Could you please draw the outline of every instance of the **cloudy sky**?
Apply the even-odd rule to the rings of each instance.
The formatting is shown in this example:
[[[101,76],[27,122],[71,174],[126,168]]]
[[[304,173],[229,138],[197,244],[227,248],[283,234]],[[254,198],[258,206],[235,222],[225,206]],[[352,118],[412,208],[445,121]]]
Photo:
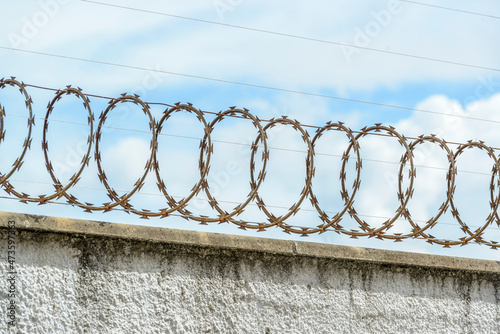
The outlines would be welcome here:
[[[116,98],[125,92],[139,95],[144,102],[184,103],[209,112],[226,111],[229,107],[246,108],[261,119],[288,117],[306,125],[323,126],[329,121],[340,122],[355,131],[378,122],[395,128],[397,132],[410,138],[434,134],[448,142],[453,154],[462,142],[482,140],[489,147],[500,148],[500,55],[500,4],[493,1],[424,0],[420,1],[375,0],[291,1],[200,0],[187,2],[171,1],[124,1],[42,0],[17,2],[1,1],[0,77],[14,76],[27,84],[58,89],[71,85],[81,87],[84,93]],[[319,242],[498,260],[498,252],[476,244],[447,249],[418,240],[405,240],[402,244],[363,238],[355,240],[333,232],[301,238],[271,227],[267,232],[243,231],[229,224],[201,226],[178,217],[144,220],[120,211],[88,214],[78,208],[56,203],[43,206],[20,204],[4,192],[0,201],[2,210],[215,232]],[[108,114],[99,148],[110,186],[121,196],[132,189],[150,155],[149,118],[132,103],[121,103]],[[370,226],[377,227],[395,215],[398,205],[398,177],[401,155],[406,151],[395,138],[368,135],[359,140],[362,161],[361,184],[355,196],[354,209]],[[249,120],[224,118],[211,133],[214,146],[208,178],[210,190],[226,211],[245,201],[250,190],[250,145],[259,133]],[[305,183],[307,146],[291,125],[280,125],[268,130],[270,153],[266,177],[258,193],[273,215],[283,215],[298,200]],[[204,125],[191,113],[174,113],[164,124],[159,141],[158,161],[167,190],[177,201],[187,196],[198,181],[199,140],[204,136]],[[51,164],[63,185],[80,167],[80,162],[87,150],[88,112],[76,96],[64,96],[54,107],[47,132]],[[493,196],[490,191],[494,159],[475,146],[457,157],[454,206],[472,231],[482,227],[491,212],[489,201],[499,193],[495,174]],[[421,144],[415,150],[414,195],[407,206],[414,221],[422,225],[437,214],[446,197],[447,152],[436,144]],[[315,144],[316,175],[311,184],[322,209],[331,217],[344,208],[340,193],[341,156],[349,144],[345,132],[327,131]],[[24,166],[10,178],[16,190],[35,196],[53,193],[52,181],[46,170],[41,144],[47,104],[54,98],[54,91],[27,86],[36,119],[31,150],[26,154]],[[0,145],[0,171],[5,174],[19,155],[27,133],[25,100],[16,88],[8,86],[0,91],[0,103],[5,109],[5,139]],[[110,201],[97,177],[97,165],[93,159],[71,191],[80,201],[98,204]],[[156,178],[152,172],[141,191],[130,200],[137,208],[155,210],[168,206],[155,184]],[[437,238],[456,240],[464,235],[449,209],[429,233]],[[305,198],[298,213],[286,221],[293,226],[313,227],[321,223],[313,206]],[[208,205],[204,195],[190,201],[187,208],[195,214],[217,215]],[[240,219],[264,223],[268,217],[253,202],[243,212]],[[108,99],[89,97],[97,128],[99,114],[107,108]],[[351,148],[351,158],[345,169],[349,192],[356,177],[355,154]],[[484,239],[500,241],[496,220],[485,231]],[[391,232],[408,233],[409,223],[399,218]],[[158,121],[167,107],[151,104],[151,115]],[[347,213],[343,223],[344,229],[360,229]],[[259,149],[256,170],[263,168]],[[410,184],[406,176],[402,183],[403,192]],[[313,138],[315,128],[304,127]],[[206,112],[207,123],[216,116]]]

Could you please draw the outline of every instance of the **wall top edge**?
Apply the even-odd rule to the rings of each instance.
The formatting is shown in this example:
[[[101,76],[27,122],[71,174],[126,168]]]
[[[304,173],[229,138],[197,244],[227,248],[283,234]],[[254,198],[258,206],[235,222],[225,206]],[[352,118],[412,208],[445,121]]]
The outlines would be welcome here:
[[[125,239],[200,247],[246,251],[293,256],[301,256],[376,263],[403,266],[419,267],[450,270],[479,272],[500,274],[500,262],[488,260],[469,259],[465,258],[375,249],[298,241],[285,240],[194,231],[104,222],[6,212],[0,211],[0,229],[8,229],[8,221],[15,221],[15,230],[42,233],[51,233]]]

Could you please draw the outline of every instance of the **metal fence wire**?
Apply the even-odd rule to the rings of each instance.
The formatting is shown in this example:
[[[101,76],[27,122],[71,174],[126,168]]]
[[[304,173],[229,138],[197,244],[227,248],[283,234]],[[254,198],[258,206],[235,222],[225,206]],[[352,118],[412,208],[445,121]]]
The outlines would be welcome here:
[[[159,120],[155,120],[150,111],[150,104],[143,101],[136,95],[123,94],[119,97],[110,99],[106,109],[99,115],[97,125],[89,101],[88,94],[84,94],[81,89],[68,86],[64,89],[56,90],[55,97],[48,104],[43,126],[42,147],[46,169],[53,181],[54,193],[33,195],[16,190],[9,180],[22,167],[27,151],[31,148],[34,117],[32,108],[33,102],[27,91],[27,85],[13,78],[0,80],[0,89],[10,86],[17,87],[24,97],[28,113],[27,122],[28,131],[21,152],[8,172],[0,175],[0,185],[10,195],[25,203],[45,204],[64,198],[69,204],[80,207],[87,212],[110,211],[118,208],[143,218],[164,217],[175,214],[200,223],[223,222],[233,223],[244,229],[256,229],[262,232],[271,227],[279,227],[285,232],[305,236],[332,230],[352,237],[373,237],[398,241],[409,238],[422,238],[433,244],[438,244],[447,247],[472,243],[480,243],[495,249],[500,246],[497,241],[485,240],[483,236],[485,229],[493,224],[499,225],[498,209],[500,197],[494,192],[500,184],[498,159],[493,148],[486,145],[481,141],[468,141],[452,149],[447,141],[431,135],[410,139],[397,132],[394,127],[377,124],[354,132],[341,122],[329,122],[321,127],[316,127],[315,135],[310,135],[302,124],[285,116],[264,121],[245,109],[232,108],[215,114],[215,118],[209,122],[205,118],[206,112],[197,109],[190,104],[180,104],[170,105]],[[116,107],[123,102],[130,102],[140,107],[149,120],[149,125],[152,135],[150,146],[151,150],[142,175],[135,183],[131,190],[120,196],[108,182],[101,160],[101,136],[108,114]],[[360,154],[359,139],[368,135],[383,135],[396,138],[405,151],[400,160],[398,194],[399,206],[394,215],[378,227],[372,227],[356,212],[353,203],[361,182],[362,160]],[[215,126],[226,117],[237,117],[250,120],[259,133],[251,145],[250,174],[250,190],[245,201],[237,205],[230,211],[224,210],[211,192],[207,182],[213,148],[211,134]],[[266,177],[266,170],[269,154],[266,131],[278,124],[287,125],[299,132],[307,148],[305,184],[298,200],[282,215],[275,217],[259,194],[259,189]],[[166,121],[176,112],[185,112],[194,114],[204,126],[204,136],[200,142],[199,165],[200,178],[187,197],[177,200],[169,193],[161,176],[157,156],[159,136]],[[47,133],[54,105],[65,95],[73,95],[80,99],[88,115],[89,132],[86,151],[77,170],[67,184],[62,184],[55,174],[49,155]],[[456,161],[459,155],[470,149],[484,150],[495,163],[491,173],[490,196],[491,211],[482,227],[473,230],[462,220],[454,202],[455,180],[457,174]],[[446,198],[433,217],[419,225],[412,217],[407,206],[414,192],[413,184],[416,173],[413,150],[423,143],[432,143],[439,146],[446,154],[449,165],[446,175],[447,183]],[[312,188],[312,181],[315,175],[315,146],[318,139],[329,130],[342,131],[347,136],[349,143],[341,159],[342,165],[340,174],[341,196],[344,203],[342,210],[331,215],[321,208]],[[105,188],[110,201],[99,205],[81,201],[69,192],[77,184],[92,157],[92,151],[97,165],[98,176]],[[155,174],[159,191],[165,197],[168,207],[154,211],[135,208],[129,201],[142,188],[149,173]],[[438,223],[438,219],[449,209],[464,233],[463,237],[452,240],[443,240],[432,235],[430,231]],[[287,223],[287,219],[297,213],[307,198],[320,216],[321,224],[314,227],[297,227]],[[205,193],[211,207],[218,213],[212,217],[194,214],[187,209],[188,203],[201,192]],[[252,201],[268,217],[266,222],[249,222],[237,218]],[[400,217],[412,225],[409,233],[392,233],[391,229]],[[355,159],[355,177],[352,185],[346,182],[346,169],[349,159]],[[360,229],[346,229],[340,224],[346,213],[358,223]],[[5,134],[4,124],[5,110],[0,104],[0,143],[4,140]],[[260,171],[255,169],[257,158],[262,160]],[[407,177],[408,187],[403,187],[403,181]],[[260,147],[262,154],[257,153]]]

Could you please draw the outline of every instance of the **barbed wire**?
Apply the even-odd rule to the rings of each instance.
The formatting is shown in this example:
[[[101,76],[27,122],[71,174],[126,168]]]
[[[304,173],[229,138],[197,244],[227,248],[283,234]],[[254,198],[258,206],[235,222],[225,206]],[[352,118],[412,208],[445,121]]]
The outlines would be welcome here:
[[[48,204],[64,198],[69,205],[80,207],[86,212],[104,212],[118,210],[134,214],[142,218],[177,216],[203,224],[214,223],[232,223],[243,229],[252,229],[264,231],[272,227],[280,228],[285,232],[305,236],[332,231],[355,238],[368,237],[398,241],[410,238],[424,239],[428,242],[446,247],[478,243],[497,249],[500,245],[497,241],[483,239],[484,231],[495,223],[499,225],[500,219],[497,212],[500,197],[497,193],[500,186],[499,163],[493,148],[480,141],[469,141],[465,143],[453,143],[458,146],[453,150],[448,142],[433,135],[423,135],[411,140],[398,132],[391,126],[385,126],[380,123],[354,131],[341,122],[328,122],[323,126],[308,126],[284,116],[263,121],[246,109],[232,107],[225,111],[214,113],[215,118],[210,121],[205,118],[207,112],[197,109],[189,103],[169,105],[158,121],[152,116],[149,103],[142,101],[139,96],[124,94],[117,98],[110,99],[106,108],[99,116],[97,127],[94,133],[95,119],[88,96],[79,88],[68,87],[55,91],[55,97],[49,102],[43,124],[42,148],[46,168],[55,190],[51,193],[34,195],[19,191],[10,183],[12,176],[21,169],[27,152],[32,143],[32,130],[35,120],[32,108],[33,102],[27,91],[27,85],[13,78],[0,80],[0,89],[10,86],[18,89],[23,96],[28,113],[27,120],[28,132],[19,155],[8,172],[0,175],[0,186],[11,196],[23,203]],[[150,151],[142,174],[130,190],[121,195],[110,185],[102,163],[102,132],[110,112],[123,103],[132,103],[140,108],[147,118],[151,134]],[[394,216],[388,218],[377,228],[367,223],[355,209],[354,200],[360,187],[362,163],[359,140],[368,135],[377,135],[395,138],[404,150],[399,163],[397,195],[399,204]],[[250,191],[243,202],[237,204],[230,210],[223,209],[215,195],[211,192],[208,179],[214,147],[211,135],[218,123],[227,117],[236,117],[250,121],[258,133],[250,145]],[[305,161],[306,175],[299,199],[280,216],[274,215],[259,193],[259,189],[265,180],[270,153],[268,143],[268,131],[277,125],[288,126],[298,132],[307,148]],[[179,112],[193,114],[204,128],[204,135],[200,142],[198,164],[200,178],[187,196],[181,198],[171,195],[161,175],[158,155],[159,137],[165,124],[171,116]],[[49,154],[48,130],[52,111],[64,95],[73,95],[82,103],[86,113],[88,129],[87,147],[77,170],[64,185],[56,175]],[[493,161],[490,185],[490,212],[483,225],[473,230],[462,218],[454,201],[455,179],[458,172],[456,165],[458,156],[471,149],[484,150]],[[408,208],[408,204],[413,195],[416,166],[414,162],[414,150],[421,144],[431,144],[439,146],[446,154],[448,165],[446,176],[447,183],[446,198],[433,217],[425,221],[414,220]],[[328,131],[336,131],[344,133],[348,141],[348,145],[341,158],[340,182],[341,186],[340,194],[344,204],[342,209],[335,213],[325,210],[321,207],[312,187],[312,181],[315,176],[315,149],[317,141]],[[75,188],[92,157],[92,153],[97,166],[97,176],[104,187],[110,202],[96,204],[82,201],[69,192]],[[130,203],[132,197],[140,191],[150,173],[155,175],[157,188],[165,199],[168,206],[157,210],[138,209]],[[442,239],[431,234],[432,229],[438,224],[438,219],[449,209],[465,235],[455,239]],[[313,228],[289,224],[289,219],[300,211],[302,203],[308,199],[322,222]],[[188,208],[189,202],[203,192],[211,208],[217,213],[211,216],[193,213]],[[250,204],[255,205],[266,217],[266,221],[256,222],[243,220],[238,218]],[[411,225],[411,231],[406,233],[392,232],[395,222],[403,219]],[[347,166],[352,157],[355,161],[355,175],[352,186],[347,185]],[[347,214],[359,225],[357,229],[345,229],[340,223]],[[0,104],[0,144],[5,138],[4,119],[6,112]],[[305,128],[316,128],[313,137]],[[403,187],[405,178],[407,186]]]
[[[44,185],[52,185],[52,182],[47,182],[34,180],[20,179],[15,178],[11,181],[33,184],[34,183]],[[101,192],[105,192],[107,190],[99,187],[74,185],[73,188],[78,189],[89,190]],[[381,220],[387,220],[391,218],[387,216],[374,215],[358,213],[358,216],[363,217]],[[164,198],[163,194],[157,193],[145,192],[141,191],[138,195],[151,197]],[[240,204],[236,200],[220,199],[218,201],[219,203],[236,204]],[[266,207],[271,208],[288,210],[288,206],[276,205],[266,205]],[[318,212],[313,208],[302,208],[299,210],[307,212]],[[456,226],[456,224],[449,222],[439,222],[439,225],[443,225]],[[65,202],[48,201],[50,202],[48,203],[63,204],[70,206],[75,206]],[[1,199],[18,200],[18,197],[12,197],[0,196]],[[467,224],[469,228],[480,228],[483,226]],[[426,220],[420,219],[412,219],[416,222],[421,223],[426,223]],[[180,195],[172,195],[173,198],[181,199],[185,197]],[[258,207],[258,204],[250,202],[248,206]],[[489,225],[487,229],[493,230],[497,227]],[[196,197],[192,199],[202,200],[206,200],[206,198]],[[123,192],[127,191],[123,189],[115,189],[116,191]],[[325,211],[326,213],[333,214],[337,213],[333,211]],[[406,219],[399,217],[398,221],[403,221]],[[123,209],[113,209],[116,211],[123,211]],[[305,226],[297,226],[301,228]],[[171,216],[175,216],[172,213]],[[179,217],[183,216],[177,215]]]

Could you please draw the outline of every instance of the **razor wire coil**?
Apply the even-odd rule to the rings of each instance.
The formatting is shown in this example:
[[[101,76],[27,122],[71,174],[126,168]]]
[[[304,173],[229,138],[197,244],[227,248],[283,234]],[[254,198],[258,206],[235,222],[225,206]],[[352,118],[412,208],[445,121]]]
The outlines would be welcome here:
[[[175,215],[204,224],[226,222],[234,224],[243,229],[255,229],[262,232],[271,227],[279,227],[285,232],[304,236],[331,231],[347,235],[353,238],[368,237],[398,241],[410,238],[417,238],[446,247],[476,243],[483,244],[495,249],[500,246],[497,241],[483,239],[484,230],[494,223],[499,224],[498,210],[500,195],[495,193],[495,189],[500,186],[499,162],[494,149],[481,141],[471,141],[461,144],[454,150],[449,147],[450,143],[433,135],[421,136],[410,141],[393,127],[379,124],[353,131],[341,122],[328,122],[323,127],[315,126],[316,131],[312,139],[304,124],[285,116],[263,121],[248,110],[234,107],[215,114],[215,118],[209,122],[205,117],[205,113],[189,104],[169,105],[159,120],[155,120],[150,109],[150,104],[141,100],[139,96],[123,94],[117,98],[110,99],[108,105],[98,118],[97,128],[94,133],[94,115],[87,95],[79,88],[68,87],[55,91],[55,96],[48,104],[43,125],[42,149],[45,161],[45,167],[53,182],[54,192],[35,196],[19,191],[8,181],[22,167],[26,154],[32,143],[32,132],[35,121],[32,106],[33,102],[27,91],[27,85],[13,78],[0,80],[0,89],[10,86],[18,89],[24,98],[27,111],[27,134],[18,157],[8,172],[0,174],[0,186],[10,195],[25,203],[47,204],[65,197],[67,203],[82,208],[85,212],[109,211],[119,209],[143,218],[164,217]],[[120,196],[109,182],[102,164],[101,140],[108,114],[119,105],[128,102],[139,106],[147,119],[151,133],[150,153],[144,168],[144,173],[137,180],[131,190]],[[354,206],[354,200],[360,186],[362,164],[360,138],[374,134],[395,138],[404,150],[400,161],[397,196],[400,204],[394,215],[378,227],[371,227],[357,212]],[[250,173],[250,190],[246,199],[229,211],[224,210],[210,188],[207,178],[214,146],[211,135],[218,123],[227,117],[236,117],[250,121],[258,133],[251,144]],[[277,125],[289,126],[299,133],[307,149],[305,181],[299,198],[283,215],[275,216],[260,195],[259,190],[266,178],[266,169],[270,154],[268,144],[267,131]],[[158,137],[169,118],[176,112],[184,112],[195,115],[204,128],[204,135],[201,140],[198,167],[201,176],[187,196],[179,199],[171,195],[161,175],[158,157]],[[74,95],[81,101],[87,114],[89,132],[86,151],[76,172],[69,179],[68,183],[63,185],[56,175],[50,158],[48,135],[50,117],[55,105],[65,95]],[[454,201],[455,181],[457,173],[456,160],[463,152],[472,149],[484,150],[493,161],[490,185],[490,213],[481,227],[473,231],[462,219]],[[413,220],[407,206],[413,195],[416,170],[413,157],[415,148],[424,143],[438,145],[445,153],[449,164],[446,175],[447,183],[446,198],[435,215],[421,225]],[[341,158],[342,163],[340,175],[341,195],[344,205],[340,211],[331,215],[322,209],[312,187],[312,181],[315,175],[315,146],[320,137],[330,130],[344,132],[349,143]],[[71,188],[76,186],[92,157],[93,149],[99,179],[104,186],[110,201],[99,205],[81,201],[70,193]],[[158,189],[165,199],[168,206],[155,210],[137,209],[130,202],[131,198],[141,190],[149,173],[154,173]],[[438,223],[439,219],[449,208],[464,233],[463,237],[452,240],[438,239],[429,232]],[[305,199],[310,201],[322,223],[315,227],[299,227],[288,224],[287,219],[299,212]],[[214,216],[198,215],[191,212],[187,207],[190,201],[202,192],[206,194],[210,206],[218,213]],[[254,202],[267,218],[267,222],[251,222],[238,219],[248,205]],[[346,182],[346,168],[352,154],[355,159],[355,176],[350,193]],[[412,226],[409,233],[390,233],[395,221],[402,218]],[[347,213],[359,225],[359,229],[345,229],[340,222]],[[0,104],[0,144],[5,138],[4,119],[6,112]],[[262,151],[260,171],[256,171],[256,161],[259,157],[259,147]],[[408,168],[408,186],[403,188],[406,168]]]

